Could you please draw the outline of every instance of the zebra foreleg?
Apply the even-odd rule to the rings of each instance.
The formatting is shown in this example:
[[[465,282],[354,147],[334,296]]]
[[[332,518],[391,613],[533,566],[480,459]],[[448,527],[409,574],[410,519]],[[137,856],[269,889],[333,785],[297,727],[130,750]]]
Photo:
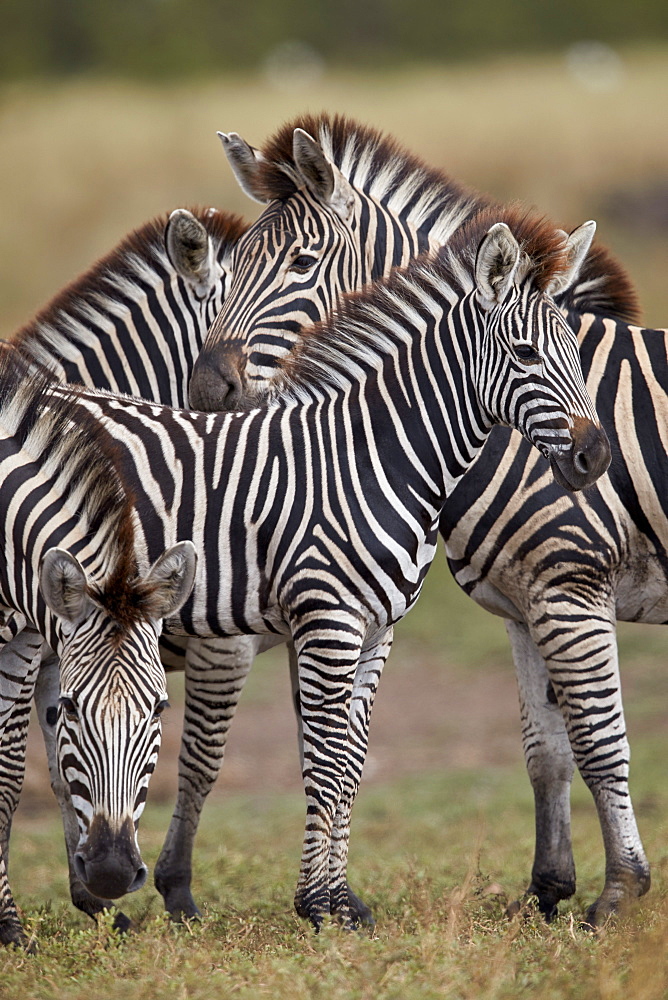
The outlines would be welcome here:
[[[570,820],[570,791],[575,762],[561,712],[552,688],[545,663],[525,625],[506,620],[506,627],[511,644],[517,677],[520,705],[523,748],[527,770],[533,787],[535,810],[535,851],[531,879],[526,895],[536,897],[540,911],[549,923],[556,915],[559,901],[570,898],[575,890],[575,866],[572,851]]]
[[[29,943],[21,924],[9,883],[7,870],[9,838],[12,820],[19,798],[24,776],[27,734],[34,687],[41,659],[42,637],[32,629],[26,629],[0,648],[0,943],[7,945],[12,944],[29,948]]]
[[[331,913],[330,884],[330,859],[335,818],[342,794],[349,762],[348,731],[353,684],[361,652],[363,638],[359,618],[329,611],[319,614],[313,608],[309,616],[310,621],[302,621],[293,636],[298,658],[300,703],[304,737],[303,779],[306,797],[306,824],[300,873],[294,900],[298,915],[309,919],[317,931],[325,917]],[[337,900],[337,916],[345,926],[349,924],[348,903],[344,893]],[[345,883],[345,863],[342,878]]]
[[[163,897],[166,909],[175,920],[197,917],[200,913],[191,892],[193,846],[203,805],[219,773],[223,760],[228,732],[246,679],[262,641],[256,636],[241,636],[228,639],[190,640],[186,653],[185,711],[179,765],[179,783],[177,801],[165,842],[155,869],[155,885]]]
[[[300,766],[303,772],[304,755],[303,734],[303,728],[300,705],[299,688],[298,659],[293,643],[288,643],[290,674],[293,704],[297,726]],[[372,927],[376,924],[371,909],[353,891],[346,882],[350,917],[353,925],[360,925]]]
[[[351,927],[363,925],[373,928],[376,924],[371,910],[351,892],[346,879],[347,862],[350,833],[351,812],[359,787],[367,751],[371,711],[383,668],[392,647],[393,629],[389,628],[381,640],[373,647],[362,653],[355,676],[350,707],[348,731],[348,763],[341,796],[335,819],[330,854],[330,905],[332,915],[345,914],[348,910]],[[354,911],[351,905],[351,895],[358,904]]]
[[[628,787],[629,755],[620,686],[613,600],[603,605],[589,601],[585,617],[581,598],[561,611],[556,604],[532,626],[532,635],[546,663],[551,683],[560,706],[577,766],[595,801],[604,842],[606,861],[606,874],[603,892],[587,911],[587,923],[595,927],[603,924],[609,915],[620,910],[624,905],[647,892],[650,886],[650,872],[638,831]]]
[[[116,903],[92,895],[75,873],[73,861],[80,838],[79,824],[72,804],[69,788],[60,775],[57,758],[56,739],[56,723],[60,692],[59,661],[51,652],[42,662],[35,687],[35,705],[45,745],[50,777],[51,787],[60,808],[66,843],[71,901],[76,908],[94,919],[105,910],[115,908]],[[131,927],[131,920],[118,909],[114,918],[114,927],[123,933]]]

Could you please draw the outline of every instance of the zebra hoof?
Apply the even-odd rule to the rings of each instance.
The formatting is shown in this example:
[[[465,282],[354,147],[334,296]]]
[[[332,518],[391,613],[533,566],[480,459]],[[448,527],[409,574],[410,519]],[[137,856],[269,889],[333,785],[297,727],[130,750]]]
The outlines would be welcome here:
[[[353,928],[367,928],[371,930],[375,928],[375,920],[371,909],[348,887],[348,903],[351,921]]]
[[[36,941],[28,938],[18,920],[14,919],[0,920],[0,944],[9,947],[15,947],[23,950],[28,954],[35,954],[37,950],[37,946]]]
[[[181,889],[168,892],[164,897],[164,902],[165,908],[172,920],[177,923],[183,922],[184,920],[197,919],[201,918],[201,913],[195,902],[189,889]]]

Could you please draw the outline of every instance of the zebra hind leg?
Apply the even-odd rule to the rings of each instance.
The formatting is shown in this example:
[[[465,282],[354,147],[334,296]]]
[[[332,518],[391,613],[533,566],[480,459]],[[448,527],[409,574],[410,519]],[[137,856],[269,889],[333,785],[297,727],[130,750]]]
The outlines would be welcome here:
[[[52,653],[42,661],[35,689],[35,705],[45,745],[52,789],[60,807],[65,836],[68,861],[70,893],[73,905],[79,910],[94,919],[105,910],[117,909],[115,902],[93,896],[83,884],[74,871],[73,859],[79,843],[79,827],[68,787],[61,777],[58,768],[56,744],[56,723],[60,687],[59,664],[57,657]],[[123,933],[130,929],[131,921],[123,912],[116,910],[113,927]]]
[[[506,621],[506,627],[511,644],[516,671],[520,703],[522,739],[526,765],[533,789],[535,808],[535,850],[531,881],[525,895],[537,899],[539,910],[549,923],[556,916],[558,903],[571,897],[575,891],[576,878],[571,839],[570,818],[570,791],[575,762],[561,712],[551,686],[546,666],[526,626],[513,621]],[[520,903],[512,903],[508,911],[511,916],[519,910]]]
[[[299,690],[298,661],[293,643],[289,643],[288,646],[293,705],[297,724],[300,765],[303,769],[304,758],[303,737],[303,728],[300,703]],[[375,927],[375,920],[371,910],[360,897],[355,894],[346,881],[347,898],[351,921],[354,926],[363,926],[371,928]]]
[[[179,784],[177,801],[165,842],[155,868],[155,885],[163,897],[166,909],[176,921],[197,917],[200,913],[191,892],[193,846],[203,805],[218,775],[223,761],[228,731],[258,646],[258,639],[254,636],[241,636],[228,639],[189,640],[186,653],[186,684],[185,707],[182,741],[179,759]]]
[[[608,595],[606,602],[591,600],[587,608],[587,617],[583,618],[581,601],[558,617],[556,608],[551,609],[550,618],[541,618],[532,628],[532,634],[546,663],[553,688],[561,709],[577,766],[594,799],[602,832],[605,851],[605,883],[602,893],[587,911],[586,924],[593,927],[600,927],[611,916],[648,891],[650,884],[650,872],[637,827],[628,785],[630,751],[626,733],[619,674],[613,599]],[[555,622],[568,624],[568,629],[556,627]]]

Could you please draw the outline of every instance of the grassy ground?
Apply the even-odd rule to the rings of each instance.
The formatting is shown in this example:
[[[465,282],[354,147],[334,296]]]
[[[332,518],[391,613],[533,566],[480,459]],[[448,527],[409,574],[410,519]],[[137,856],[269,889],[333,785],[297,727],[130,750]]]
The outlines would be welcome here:
[[[195,886],[205,914],[203,922],[176,928],[161,917],[156,895],[147,889],[127,902],[139,932],[119,941],[106,922],[96,927],[75,916],[63,901],[66,883],[54,852],[54,829],[43,825],[24,831],[13,854],[15,870],[30,862],[30,882],[22,893],[30,927],[40,938],[40,951],[34,958],[11,952],[0,953],[0,995],[7,999],[88,997],[149,998],[271,997],[276,998],[454,998],[487,1000],[516,997],[567,998],[662,998],[668,985],[665,939],[668,932],[667,855],[664,836],[668,802],[658,773],[650,777],[658,745],[640,754],[643,777],[639,787],[651,794],[651,810],[640,810],[654,864],[655,886],[634,912],[595,937],[579,928],[579,917],[602,883],[596,826],[583,790],[577,789],[574,799],[579,888],[573,904],[549,927],[533,914],[509,922],[504,915],[505,903],[522,892],[530,854],[531,804],[520,770],[512,767],[429,776],[378,787],[363,796],[356,820],[350,879],[373,907],[379,922],[374,936],[344,934],[332,926],[316,937],[292,912],[290,902],[298,858],[301,803],[297,796],[240,796],[208,812],[200,837]],[[164,809],[151,811],[143,824],[147,859],[153,861],[167,817]]]
[[[205,811],[195,857],[194,892],[204,911],[203,922],[178,929],[162,919],[160,899],[151,886],[122,901],[138,932],[118,941],[107,923],[97,927],[73,911],[68,901],[64,853],[54,807],[34,793],[18,814],[12,837],[12,884],[28,926],[41,942],[37,957],[0,951],[0,996],[5,1000],[90,997],[206,1000],[210,997],[341,998],[502,1000],[525,997],[619,1000],[628,996],[659,1000],[668,990],[668,963],[663,950],[668,927],[668,790],[664,777],[667,676],[661,671],[662,630],[628,625],[620,630],[627,713],[633,749],[632,787],[640,828],[653,869],[653,888],[632,913],[595,938],[578,926],[581,917],[602,886],[604,866],[600,834],[589,794],[578,778],[573,792],[573,833],[578,876],[578,893],[550,928],[532,915],[509,923],[504,914],[505,903],[519,897],[528,880],[533,846],[532,797],[521,761],[512,674],[501,622],[484,613],[455,589],[439,559],[418,608],[404,622],[375,706],[370,754],[376,764],[362,786],[354,817],[349,878],[378,917],[375,935],[345,935],[332,926],[317,938],[294,914],[291,903],[299,861],[303,816],[283,658],[280,653],[258,659],[233,731],[225,775]],[[143,856],[152,869],[169,821],[171,785],[157,776],[140,828]],[[176,741],[168,740],[158,766],[174,780]]]

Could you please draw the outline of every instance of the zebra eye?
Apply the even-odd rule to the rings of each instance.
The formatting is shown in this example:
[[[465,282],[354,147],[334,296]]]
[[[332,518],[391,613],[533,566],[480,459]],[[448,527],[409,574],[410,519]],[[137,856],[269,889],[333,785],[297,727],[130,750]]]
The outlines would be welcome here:
[[[317,263],[317,258],[311,255],[301,254],[292,261],[290,268],[291,270],[295,270],[300,273],[304,273]]]
[[[71,698],[67,697],[60,697],[59,703],[64,712],[67,719],[71,721],[76,721],[78,718],[78,714],[76,706]]]
[[[168,700],[164,699],[157,703],[154,710],[154,719],[158,719],[162,714],[165,709],[170,707]]]
[[[528,362],[536,362],[540,361],[540,356],[537,350],[531,344],[519,344],[514,347],[514,351],[516,355],[521,361]]]

